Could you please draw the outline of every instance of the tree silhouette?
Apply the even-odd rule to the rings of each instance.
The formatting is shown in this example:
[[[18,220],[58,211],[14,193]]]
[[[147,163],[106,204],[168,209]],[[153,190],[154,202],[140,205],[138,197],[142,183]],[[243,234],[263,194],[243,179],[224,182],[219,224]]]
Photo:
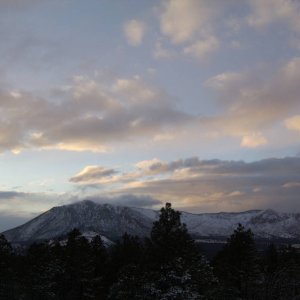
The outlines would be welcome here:
[[[12,248],[8,241],[6,239],[4,235],[0,235],[0,299],[14,299],[14,273],[13,266],[14,268],[13,261],[14,257],[12,252]]]
[[[262,279],[259,262],[259,258],[253,234],[250,229],[246,230],[240,223],[228,240],[227,244],[224,248],[218,255],[215,260],[217,275],[228,289],[236,290],[237,294],[247,299],[257,292],[258,286]]]

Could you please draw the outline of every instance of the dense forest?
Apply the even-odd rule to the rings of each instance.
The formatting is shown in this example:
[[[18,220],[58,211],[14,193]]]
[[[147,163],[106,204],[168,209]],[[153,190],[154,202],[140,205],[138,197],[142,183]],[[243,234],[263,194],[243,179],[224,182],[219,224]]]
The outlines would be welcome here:
[[[89,241],[76,229],[71,231],[64,242],[45,242],[31,245],[26,251],[16,253],[4,236],[0,236],[0,300],[86,300],[90,299],[125,300],[146,300],[155,299],[159,300],[238,299],[291,300],[300,298],[300,255],[293,247],[276,247],[272,243],[264,253],[259,253],[256,247],[253,233],[239,225],[230,237],[222,250],[209,262],[202,254],[201,250],[189,234],[185,225],[181,223],[179,212],[173,209],[169,203],[161,210],[159,221],[154,222],[150,237],[143,239],[125,234],[122,239],[109,248],[105,247],[99,235]]]

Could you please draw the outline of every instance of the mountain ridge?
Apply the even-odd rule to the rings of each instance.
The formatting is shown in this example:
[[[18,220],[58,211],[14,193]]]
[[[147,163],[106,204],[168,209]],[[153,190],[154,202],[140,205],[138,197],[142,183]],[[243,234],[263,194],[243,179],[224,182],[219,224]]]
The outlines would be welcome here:
[[[149,236],[153,222],[159,217],[159,211],[143,208],[123,206],[112,204],[100,204],[90,200],[85,200],[78,202],[61,206],[54,207],[22,225],[4,232],[3,233],[9,241],[14,243],[31,242],[50,239],[67,234],[71,230],[76,227],[83,232],[88,231],[93,231],[112,240],[118,240],[125,232],[142,237]],[[233,231],[239,223],[252,230],[257,238],[273,238],[300,239],[300,213],[280,213],[270,209],[265,210],[250,210],[242,212],[233,212],[203,213],[197,214],[185,212],[181,212],[182,222],[186,224],[189,231],[193,236],[211,237],[215,236],[228,237]]]

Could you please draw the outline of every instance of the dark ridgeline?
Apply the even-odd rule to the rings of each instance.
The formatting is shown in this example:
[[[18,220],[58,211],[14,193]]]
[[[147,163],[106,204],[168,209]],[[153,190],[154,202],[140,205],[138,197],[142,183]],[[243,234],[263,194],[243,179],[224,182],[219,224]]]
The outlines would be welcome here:
[[[264,253],[259,254],[256,248],[253,233],[240,225],[229,238],[226,245],[210,263],[206,260],[198,246],[190,236],[185,225],[181,223],[180,213],[172,209],[171,204],[167,203],[161,210],[159,220],[154,223],[149,238],[144,239],[126,234],[108,249],[98,235],[89,241],[76,229],[71,231],[64,242],[46,242],[32,245],[23,253],[16,253],[4,237],[0,235],[0,300],[83,300],[88,299],[127,300],[199,300],[208,299],[232,300],[236,299],[281,300],[300,299],[300,261],[299,252],[290,247],[278,248],[272,244]]]

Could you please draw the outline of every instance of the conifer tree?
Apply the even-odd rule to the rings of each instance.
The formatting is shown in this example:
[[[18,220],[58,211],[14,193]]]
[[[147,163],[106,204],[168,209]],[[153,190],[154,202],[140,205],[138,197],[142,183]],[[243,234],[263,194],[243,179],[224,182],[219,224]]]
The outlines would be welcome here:
[[[65,247],[65,272],[66,274],[65,279],[66,293],[63,299],[70,300],[77,300],[93,299],[94,295],[94,292],[92,288],[92,280],[94,271],[90,245],[87,239],[83,237],[78,229],[73,229],[68,235],[67,243]]]
[[[106,249],[102,240],[100,236],[96,235],[92,240],[90,244],[91,246],[91,250],[93,265],[93,273],[92,286],[94,293],[96,299],[103,299],[106,293],[105,282],[105,277],[107,270],[108,272],[107,265],[107,261],[108,255]]]
[[[140,264],[136,265],[132,264],[121,270],[117,283],[112,286],[110,293],[110,299],[149,299],[164,300],[207,299],[203,297],[213,285],[215,281],[212,271],[207,262],[200,254],[193,240],[189,234],[185,225],[181,223],[180,216],[180,212],[173,210],[170,203],[167,203],[165,207],[161,209],[161,213],[158,221],[154,222],[150,239],[146,244],[146,260],[142,260]]]
[[[153,227],[151,233],[151,237],[152,255],[155,260],[160,263],[165,263],[170,262],[175,259],[182,258],[189,259],[192,253],[195,249],[194,241],[189,235],[185,224],[182,223],[180,218],[181,212],[173,210],[170,203],[166,203],[165,207],[160,210],[160,216],[158,221],[154,222]]]
[[[57,265],[51,253],[51,247],[46,243],[40,243],[31,245],[27,252],[26,258],[26,262],[27,274],[25,281],[26,285],[26,294],[28,299],[35,300],[43,299],[48,300],[56,299],[57,293],[57,284],[56,279],[57,273],[61,271],[58,263]]]
[[[240,223],[228,240],[227,244],[224,248],[218,255],[215,260],[217,274],[227,289],[231,290],[233,295],[236,293],[246,299],[252,299],[253,294],[259,293],[258,289],[262,279],[259,262],[259,257],[254,239],[254,235],[250,229],[246,230]]]

